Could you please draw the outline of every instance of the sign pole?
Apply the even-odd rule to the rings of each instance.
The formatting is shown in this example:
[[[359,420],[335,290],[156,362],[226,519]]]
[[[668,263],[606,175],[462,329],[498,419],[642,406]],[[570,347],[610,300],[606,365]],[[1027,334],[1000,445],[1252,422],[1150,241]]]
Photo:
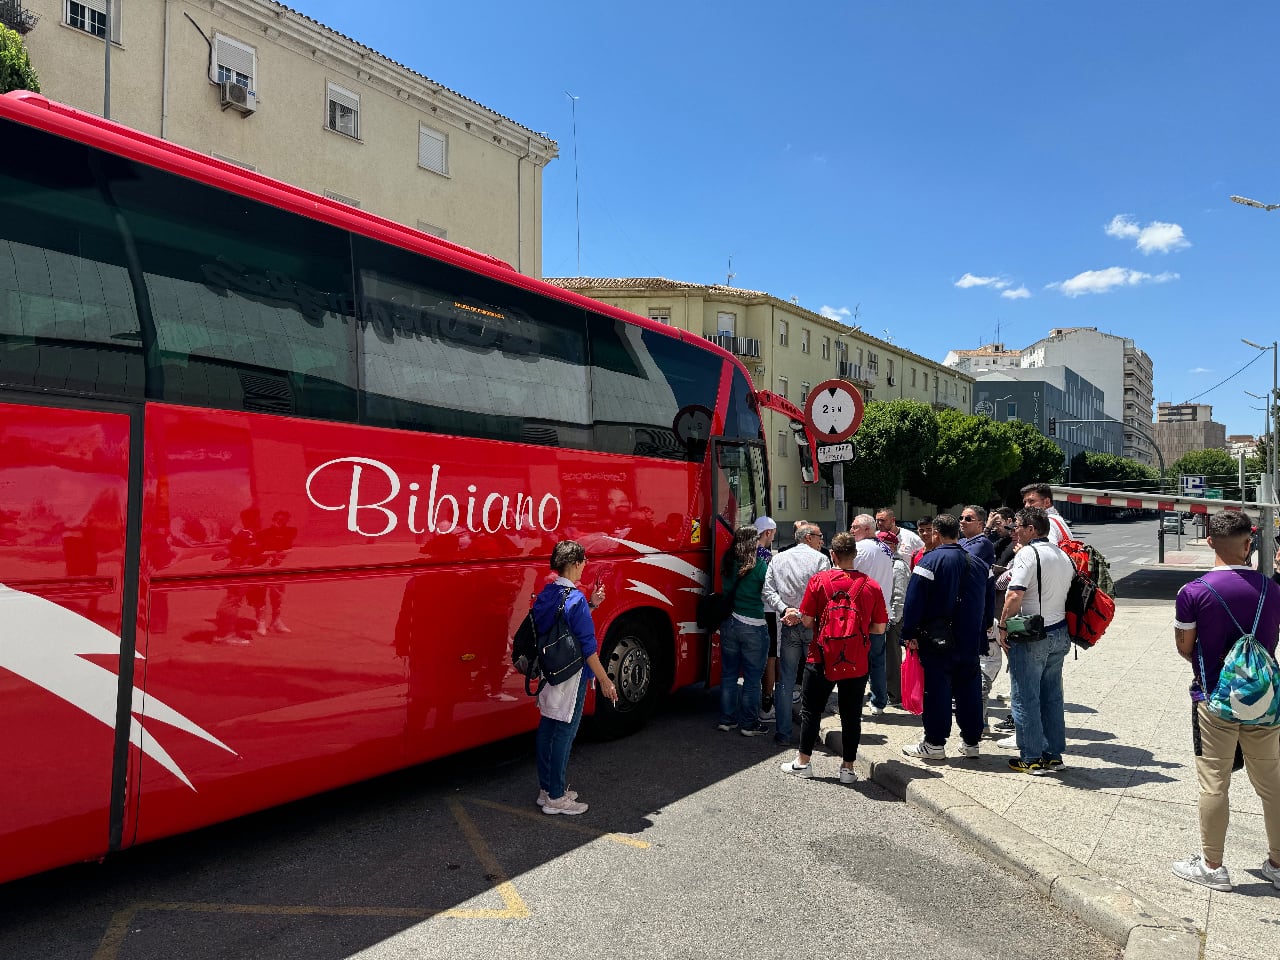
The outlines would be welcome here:
[[[834,534],[845,531],[844,521],[845,507],[844,498],[845,494],[844,485],[844,462],[833,463],[834,488],[835,524]]]

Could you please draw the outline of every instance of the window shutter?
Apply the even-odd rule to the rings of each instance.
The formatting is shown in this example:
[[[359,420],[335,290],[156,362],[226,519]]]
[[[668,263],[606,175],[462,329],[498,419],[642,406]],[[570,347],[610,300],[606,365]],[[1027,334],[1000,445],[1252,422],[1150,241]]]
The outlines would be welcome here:
[[[255,63],[256,58],[254,50],[243,43],[215,33],[215,61],[211,73],[211,79],[217,82],[217,67],[222,66],[229,70],[250,77],[250,90],[256,86]]]
[[[354,111],[359,111],[360,105],[360,100],[359,95],[345,89],[333,83],[328,83],[328,98],[337,103]]]
[[[447,174],[447,136],[425,126],[420,125],[419,150],[418,162],[420,166],[438,173]]]

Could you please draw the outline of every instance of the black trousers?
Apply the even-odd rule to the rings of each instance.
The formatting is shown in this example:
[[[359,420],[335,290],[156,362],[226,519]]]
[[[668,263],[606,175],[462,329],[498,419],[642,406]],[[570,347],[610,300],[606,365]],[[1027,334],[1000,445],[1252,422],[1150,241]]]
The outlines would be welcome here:
[[[921,648],[920,658],[925,678],[923,719],[925,738],[928,743],[938,746],[944,745],[952,730],[952,704],[954,699],[954,713],[964,743],[975,746],[980,740],[984,724],[982,707],[980,667],[977,652],[970,655],[938,654]]]
[[[821,719],[832,690],[837,688],[844,761],[855,760],[860,739],[863,702],[869,675],[837,681],[827,680],[820,666],[805,664],[802,689],[800,754],[811,755],[818,736]]]

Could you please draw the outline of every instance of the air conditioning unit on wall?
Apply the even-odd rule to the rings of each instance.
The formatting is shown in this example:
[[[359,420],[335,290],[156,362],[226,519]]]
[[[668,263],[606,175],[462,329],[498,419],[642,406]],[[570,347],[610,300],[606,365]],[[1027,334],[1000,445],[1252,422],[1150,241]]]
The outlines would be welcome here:
[[[229,107],[240,112],[246,116],[256,111],[256,95],[246,87],[231,81],[225,81],[220,84],[221,104],[223,111]]]

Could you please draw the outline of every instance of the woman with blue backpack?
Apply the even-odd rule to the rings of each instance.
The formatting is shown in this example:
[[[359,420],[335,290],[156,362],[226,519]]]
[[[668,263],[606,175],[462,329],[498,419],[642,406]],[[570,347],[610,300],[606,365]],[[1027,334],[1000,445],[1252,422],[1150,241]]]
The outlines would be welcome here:
[[[535,599],[532,612],[534,627],[540,637],[555,629],[561,616],[580,647],[584,667],[576,677],[557,684],[546,683],[538,694],[538,705],[542,715],[536,737],[537,770],[540,790],[536,801],[545,814],[578,815],[587,812],[588,804],[578,801],[576,792],[567,789],[567,768],[570,750],[581,720],[589,677],[594,674],[603,696],[616,703],[617,691],[604,669],[597,652],[598,644],[590,611],[601,604],[605,597],[604,584],[596,581],[590,601],[578,588],[587,559],[584,548],[577,541],[567,540],[555,544],[549,566],[557,575],[555,580],[545,585]]]

